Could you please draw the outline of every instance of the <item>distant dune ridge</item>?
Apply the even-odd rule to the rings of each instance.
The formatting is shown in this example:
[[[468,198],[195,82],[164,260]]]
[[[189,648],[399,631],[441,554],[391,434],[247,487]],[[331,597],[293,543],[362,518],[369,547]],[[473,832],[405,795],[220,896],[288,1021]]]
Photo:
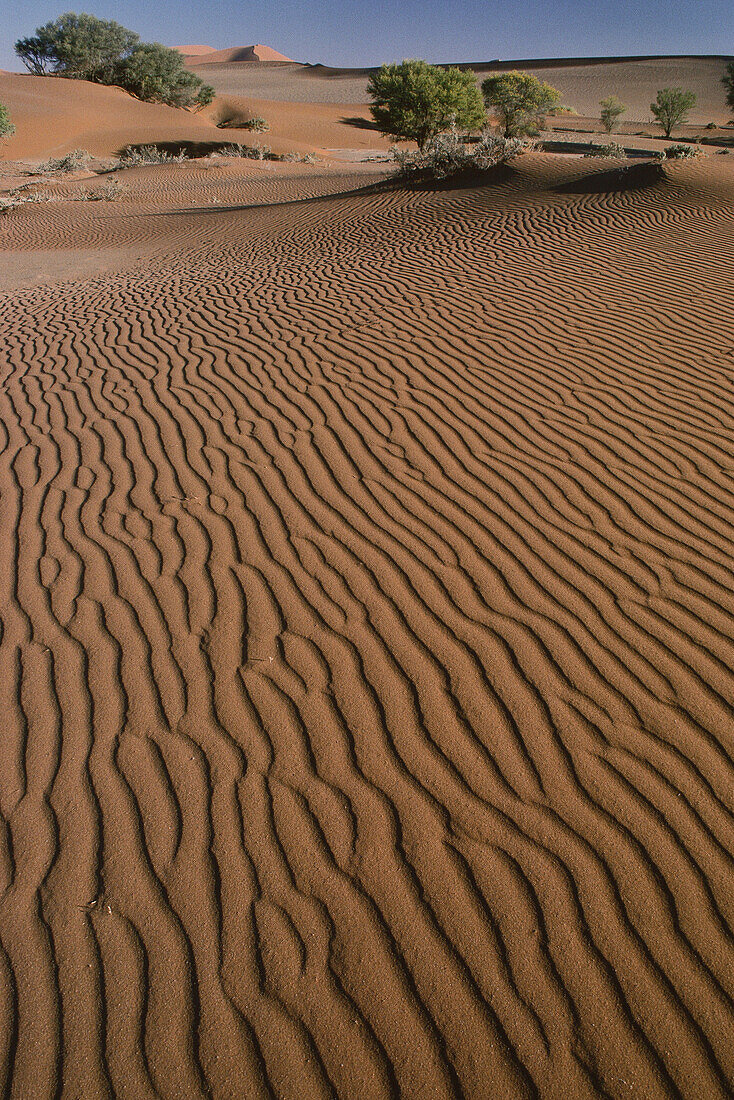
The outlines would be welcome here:
[[[176,47],[184,56],[189,66],[194,67],[199,65],[245,63],[272,62],[294,63],[293,59],[289,58],[268,46],[260,44],[241,47],[235,47],[218,50],[208,46],[182,46]]]

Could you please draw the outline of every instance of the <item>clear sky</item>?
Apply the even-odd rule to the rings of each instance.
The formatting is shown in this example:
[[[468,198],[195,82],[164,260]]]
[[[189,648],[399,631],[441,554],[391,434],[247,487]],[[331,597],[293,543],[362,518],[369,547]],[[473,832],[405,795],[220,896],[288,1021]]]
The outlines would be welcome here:
[[[0,68],[19,69],[13,50],[13,41],[67,10],[86,11],[103,18],[113,18],[148,39],[169,45],[206,44],[219,48],[264,43],[297,60],[341,66],[367,66],[409,57],[422,57],[434,62],[551,57],[644,54],[734,54],[734,0],[524,0],[523,4],[512,0],[265,0],[247,5],[238,0],[187,0],[58,0],[0,0]]]

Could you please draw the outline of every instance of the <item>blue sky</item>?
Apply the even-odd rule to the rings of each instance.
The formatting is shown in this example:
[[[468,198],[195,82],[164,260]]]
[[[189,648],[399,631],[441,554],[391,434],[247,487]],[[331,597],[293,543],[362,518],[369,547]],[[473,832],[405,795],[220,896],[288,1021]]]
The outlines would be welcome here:
[[[101,18],[114,18],[145,38],[166,44],[201,43],[220,48],[263,42],[298,60],[348,66],[374,65],[407,57],[423,57],[433,62],[653,53],[734,53],[734,2],[730,0],[583,0],[526,0],[522,4],[503,0],[275,0],[248,5],[233,0],[211,0],[203,5],[156,0],[41,0],[2,0],[0,18],[0,68],[18,69],[12,42],[67,10],[87,11]]]

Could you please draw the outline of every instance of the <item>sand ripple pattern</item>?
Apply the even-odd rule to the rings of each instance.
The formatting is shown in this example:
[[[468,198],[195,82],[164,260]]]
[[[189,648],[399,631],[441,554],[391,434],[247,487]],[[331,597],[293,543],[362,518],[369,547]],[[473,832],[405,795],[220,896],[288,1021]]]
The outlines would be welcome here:
[[[0,398],[1,753],[0,758],[0,1087],[8,1097],[255,1098],[726,1097],[734,1074],[732,819],[734,664],[734,343],[727,314],[734,243],[731,178],[711,187],[697,168],[640,193],[566,195],[544,185],[542,163],[494,188],[339,197],[191,219],[190,245],[176,260],[64,288],[32,290],[3,299]]]

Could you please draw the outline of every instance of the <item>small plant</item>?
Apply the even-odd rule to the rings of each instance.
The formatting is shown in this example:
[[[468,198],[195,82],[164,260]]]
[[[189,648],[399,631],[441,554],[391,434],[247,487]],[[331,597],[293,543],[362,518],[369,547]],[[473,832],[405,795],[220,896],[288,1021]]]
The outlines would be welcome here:
[[[52,158],[38,166],[37,173],[49,175],[70,173],[81,169],[86,165],[91,158],[91,154],[83,149],[76,149],[59,158]]]
[[[276,158],[287,162],[306,163],[317,163],[317,157],[312,153],[307,153],[303,154],[295,152],[290,152]]]
[[[233,143],[218,150],[220,154],[227,157],[249,159],[262,160],[277,159],[272,155],[270,147],[257,144],[251,146],[238,143]]]
[[[711,121],[712,122],[707,123],[705,127],[705,129],[709,130],[713,130],[717,128],[717,124]]]
[[[0,102],[0,140],[11,136],[15,131],[15,127],[10,120],[7,108]]]
[[[586,157],[625,159],[627,155],[623,146],[616,142],[611,142],[603,145],[592,145],[590,149],[582,155]]]
[[[410,176],[416,173],[437,179],[443,179],[461,172],[484,172],[534,147],[533,143],[514,138],[501,138],[485,130],[477,143],[467,144],[455,129],[434,136],[423,151],[409,151],[393,147],[391,151],[392,158],[398,166],[398,175]]]
[[[113,177],[101,186],[92,190],[88,190],[84,193],[84,197],[89,201],[112,201],[120,198],[125,194],[127,189],[121,180]]]
[[[662,128],[666,139],[671,136],[673,128],[685,122],[689,111],[694,107],[697,101],[696,94],[690,91],[685,91],[680,87],[662,89],[658,91],[656,101],[650,105],[651,112]]]
[[[188,158],[183,150],[178,154],[174,155],[155,145],[147,145],[136,148],[130,147],[125,150],[120,158],[119,167],[125,168],[168,163],[180,163]]]
[[[694,145],[678,144],[674,144],[657,154],[657,159],[662,160],[691,159],[703,157],[705,155],[703,151],[700,147]]]
[[[268,123],[264,118],[257,116],[240,123],[239,129],[240,128],[254,132],[267,132],[270,128]]]
[[[24,185],[8,192],[0,196],[0,214],[4,214],[20,206],[28,204],[35,204],[55,201],[56,197],[49,192],[40,190],[36,191],[27,191],[26,188],[30,185]]]
[[[600,101],[601,111],[601,119],[603,126],[607,133],[611,133],[621,115],[625,113],[627,108],[614,94]]]

